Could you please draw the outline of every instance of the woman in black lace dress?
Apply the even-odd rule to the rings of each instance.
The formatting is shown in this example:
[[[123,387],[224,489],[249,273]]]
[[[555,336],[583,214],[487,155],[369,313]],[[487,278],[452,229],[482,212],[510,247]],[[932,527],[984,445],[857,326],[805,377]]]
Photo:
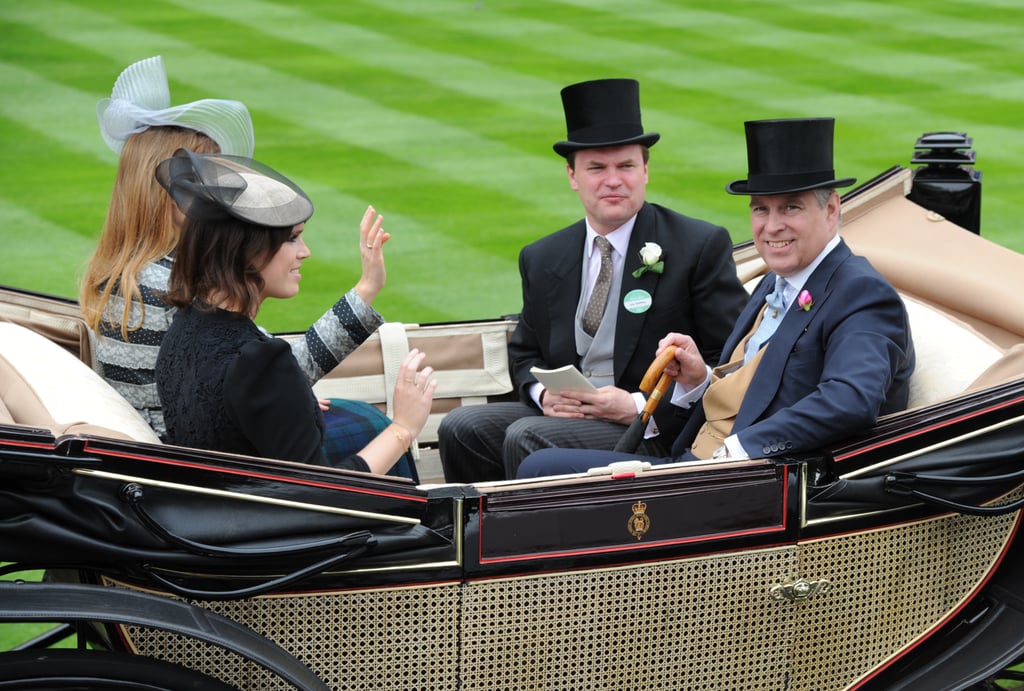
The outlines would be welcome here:
[[[313,213],[312,203],[297,185],[274,171],[250,159],[213,154],[197,154],[183,148],[158,166],[156,176],[186,217],[170,278],[168,301],[179,309],[161,345],[156,367],[157,386],[164,409],[168,443],[322,465],[329,464],[322,451],[323,416],[315,396],[284,340],[274,338],[252,321],[265,298],[292,298],[299,290],[301,262],[311,254],[302,237],[305,223]],[[436,386],[430,366],[420,370],[425,355],[413,348],[403,362],[396,385],[393,423],[355,454],[330,461],[333,466],[383,474],[403,455],[425,424]],[[367,248],[378,248],[387,238],[378,225],[363,238]],[[355,335],[364,327],[355,314],[341,316],[341,324]]]

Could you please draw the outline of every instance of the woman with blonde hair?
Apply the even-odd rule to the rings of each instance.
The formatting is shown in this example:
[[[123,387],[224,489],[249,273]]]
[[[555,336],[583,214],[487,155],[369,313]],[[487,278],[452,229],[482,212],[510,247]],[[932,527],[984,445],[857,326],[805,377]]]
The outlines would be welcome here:
[[[140,412],[162,439],[167,439],[162,407],[155,384],[154,369],[159,347],[177,309],[164,301],[184,217],[153,176],[158,164],[179,149],[251,157],[254,149],[253,123],[245,105],[233,100],[205,99],[171,107],[169,89],[162,58],[158,56],[135,62],[119,75],[110,98],[99,101],[97,112],[101,133],[106,143],[120,158],[110,205],[98,245],[84,273],[78,302],[90,331],[95,369]],[[303,337],[291,342],[291,350],[310,385],[331,370],[384,322],[371,305],[386,279],[380,248],[390,235],[382,231],[382,218],[371,205],[360,223],[360,235],[381,236],[376,249],[359,246],[364,271],[360,281],[313,325]],[[386,416],[368,403],[334,400],[321,402],[321,408],[327,411],[327,443],[332,453],[347,454],[391,423]],[[397,466],[395,473],[417,479],[410,455]],[[355,330],[342,328],[342,319],[355,319],[361,326]]]
[[[207,99],[172,107],[162,58],[157,56],[132,64],[119,75],[110,98],[100,100],[96,110],[103,139],[120,158],[105,224],[81,282],[79,304],[92,339],[95,369],[140,412],[161,439],[166,434],[153,376],[156,353],[175,311],[163,301],[179,233],[180,215],[153,177],[157,164],[183,146],[199,152],[251,155],[255,146],[252,124],[247,108],[238,101]]]

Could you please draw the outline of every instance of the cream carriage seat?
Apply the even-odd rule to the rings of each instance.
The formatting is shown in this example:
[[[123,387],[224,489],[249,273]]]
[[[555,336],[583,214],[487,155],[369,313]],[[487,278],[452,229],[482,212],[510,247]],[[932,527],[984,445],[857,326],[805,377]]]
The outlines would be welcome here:
[[[134,408],[86,364],[42,335],[15,323],[0,322],[0,422],[49,429],[56,436],[67,434],[90,434],[151,443],[161,443],[158,437]]]
[[[916,357],[916,368],[911,378],[908,408],[923,406],[957,395],[973,388],[979,377],[1004,356],[1004,351],[970,325],[909,296],[903,295],[910,322]]]

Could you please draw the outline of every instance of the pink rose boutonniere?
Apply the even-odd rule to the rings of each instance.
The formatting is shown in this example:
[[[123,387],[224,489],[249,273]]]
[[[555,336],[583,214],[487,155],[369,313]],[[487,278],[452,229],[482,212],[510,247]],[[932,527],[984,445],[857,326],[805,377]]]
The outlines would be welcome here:
[[[805,311],[809,311],[814,304],[812,296],[808,290],[802,290],[799,294],[797,300],[799,307]]]
[[[648,271],[659,274],[663,273],[664,267],[664,262],[662,258],[663,250],[657,243],[647,242],[640,248],[639,253],[643,264],[636,270],[631,273],[634,278],[638,278]]]

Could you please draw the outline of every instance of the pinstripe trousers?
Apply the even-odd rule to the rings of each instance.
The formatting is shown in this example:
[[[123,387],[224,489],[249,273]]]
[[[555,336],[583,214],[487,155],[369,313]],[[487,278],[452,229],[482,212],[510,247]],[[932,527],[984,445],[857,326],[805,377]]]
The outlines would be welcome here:
[[[543,448],[571,448],[613,450],[627,429],[626,425],[600,420],[573,419],[545,416],[536,407],[516,402],[459,407],[446,415],[439,428],[439,448],[446,482],[483,482],[515,478],[519,466],[530,453]],[[669,450],[661,439],[656,437],[642,441],[635,452],[642,455],[661,457],[668,455]]]

